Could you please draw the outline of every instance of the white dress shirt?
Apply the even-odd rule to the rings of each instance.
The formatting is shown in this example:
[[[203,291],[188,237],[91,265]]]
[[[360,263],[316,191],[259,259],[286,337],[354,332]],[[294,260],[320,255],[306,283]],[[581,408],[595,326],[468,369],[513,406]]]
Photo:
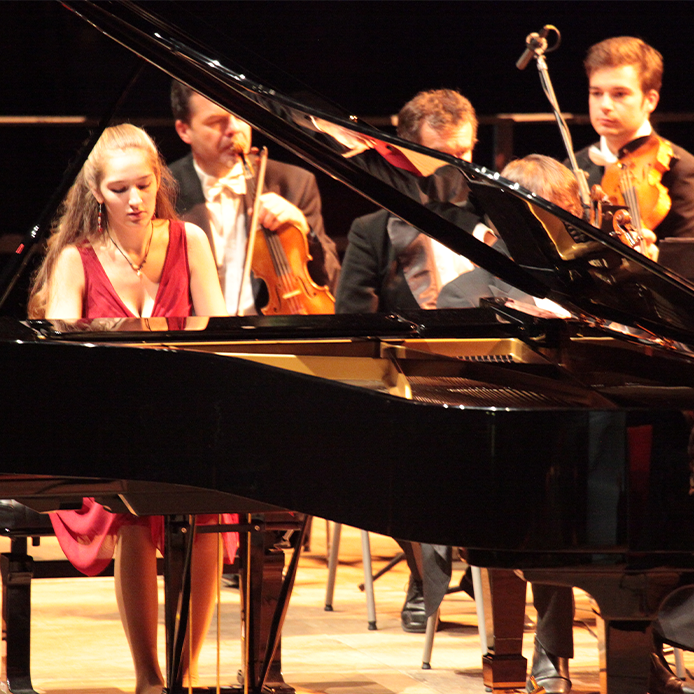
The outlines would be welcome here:
[[[244,284],[241,300],[241,311],[239,311],[239,293],[246,254],[247,238],[246,213],[244,207],[244,197],[246,193],[246,181],[241,163],[239,160],[227,175],[219,179],[207,174],[194,162],[194,168],[200,180],[208,209],[213,242],[213,250],[227,309],[230,315],[251,315],[256,313],[252,284],[249,277]]]

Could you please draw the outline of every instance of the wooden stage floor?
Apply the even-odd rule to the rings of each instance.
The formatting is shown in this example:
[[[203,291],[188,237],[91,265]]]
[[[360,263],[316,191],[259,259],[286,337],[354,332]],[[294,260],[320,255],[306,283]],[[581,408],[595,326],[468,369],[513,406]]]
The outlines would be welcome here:
[[[474,602],[464,592],[447,596],[442,607],[442,627],[436,635],[430,671],[421,670],[423,635],[403,633],[399,619],[408,574],[404,561],[375,583],[378,631],[368,631],[364,596],[357,587],[363,580],[359,531],[343,527],[333,613],[324,610],[327,571],[325,556],[325,521],[314,519],[310,551],[301,560],[283,635],[282,654],[284,679],[302,694],[480,694],[484,691]],[[32,585],[32,676],[35,689],[52,694],[116,694],[133,691],[132,663],[116,607],[112,578],[38,579]],[[577,611],[574,632],[577,657],[570,663],[575,692],[599,692],[597,644],[594,618],[586,595],[576,590]],[[239,635],[238,590],[223,588],[221,612],[221,684],[235,684],[239,661]],[[201,685],[214,685],[216,668],[216,620],[211,628],[201,661]],[[384,565],[399,549],[392,539],[371,535],[374,571]],[[52,537],[30,552],[38,559],[63,557]],[[523,650],[530,662],[534,633],[526,631]],[[453,581],[459,580],[463,568],[455,565]],[[530,603],[526,612],[532,620],[535,616]],[[160,650],[163,646],[163,626],[160,627]],[[0,551],[6,551],[4,539],[0,541]],[[691,671],[694,663],[685,661]]]

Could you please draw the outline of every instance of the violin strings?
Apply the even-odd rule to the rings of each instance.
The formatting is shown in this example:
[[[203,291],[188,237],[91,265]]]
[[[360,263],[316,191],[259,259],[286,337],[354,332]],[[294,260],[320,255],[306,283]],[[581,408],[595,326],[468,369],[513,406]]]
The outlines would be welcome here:
[[[635,241],[632,234],[628,234],[632,246],[638,245],[642,240],[641,232],[642,224],[638,199],[636,192],[636,188],[631,170],[625,166],[621,168],[620,177],[620,187],[631,217],[633,230],[636,236]]]
[[[286,254],[277,234],[270,232],[266,232],[265,236],[275,270],[276,274],[280,280],[283,296],[290,302],[290,310],[295,314],[301,312],[301,305],[297,298],[293,295],[294,289],[290,281],[292,274]]]

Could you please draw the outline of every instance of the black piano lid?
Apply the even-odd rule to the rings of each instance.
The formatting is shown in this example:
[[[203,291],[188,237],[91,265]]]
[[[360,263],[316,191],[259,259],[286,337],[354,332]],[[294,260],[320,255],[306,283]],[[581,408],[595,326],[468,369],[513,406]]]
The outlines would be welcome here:
[[[64,1],[64,5],[123,46],[249,122],[255,128],[312,164],[507,282],[534,296],[550,298],[579,316],[600,322],[611,321],[642,329],[666,338],[694,346],[694,285],[563,210],[485,168],[453,158],[381,132],[347,115],[342,117],[300,103],[246,77],[242,72],[233,70],[231,58],[207,55],[204,44],[166,20],[159,12],[166,11],[168,3],[86,2]],[[461,175],[505,241],[514,260],[505,257],[464,232],[456,222],[462,211],[447,198],[451,180]],[[414,165],[421,175],[416,175],[389,162],[395,157]]]

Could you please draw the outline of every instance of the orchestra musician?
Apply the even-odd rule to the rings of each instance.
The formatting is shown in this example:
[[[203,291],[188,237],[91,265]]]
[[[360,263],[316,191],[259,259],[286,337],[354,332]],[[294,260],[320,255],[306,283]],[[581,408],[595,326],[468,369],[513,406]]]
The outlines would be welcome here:
[[[694,237],[694,158],[689,152],[656,136],[650,122],[650,116],[658,105],[663,73],[663,61],[660,53],[640,39],[627,36],[610,38],[592,46],[588,51],[584,64],[589,82],[589,108],[591,124],[600,137],[600,141],[578,152],[576,158],[579,167],[585,171],[590,185],[601,184],[608,168],[629,154],[635,155],[654,135],[665,150],[671,147],[672,154],[660,181],[670,201],[669,211],[653,229],[659,241],[668,237]],[[653,254],[646,250],[646,254],[655,259]]]
[[[71,319],[161,317],[179,327],[179,321],[194,312],[201,317],[227,314],[209,246],[202,229],[175,219],[173,196],[175,185],[150,137],[142,129],[126,124],[105,129],[68,193],[48,244],[48,251],[35,277],[29,300],[30,318]],[[90,576],[102,572],[116,553],[114,571],[117,603],[135,666],[136,694],[160,694],[164,684],[157,653],[158,604],[156,549],[163,550],[164,526],[163,516],[135,516],[128,513],[112,513],[88,497],[79,511],[61,511],[50,515],[61,549],[77,569]],[[198,658],[212,615],[215,595],[218,550],[215,535],[196,535],[192,564],[192,657],[186,645],[183,657],[184,679],[196,683]],[[235,533],[224,534],[227,561],[233,559],[238,539]],[[198,523],[215,523],[218,516],[198,516]],[[224,514],[225,522],[236,522],[237,516]]]
[[[439,289],[446,282],[473,267],[469,261],[385,211],[385,209],[353,220],[348,236],[348,243],[336,296],[336,313],[390,312],[394,310],[413,308],[435,308]],[[474,108],[467,98],[452,90],[441,89],[421,92],[403,106],[398,115],[397,135],[402,138],[468,161],[472,160],[478,125]],[[467,195],[467,188],[450,191],[450,200],[458,196],[462,211],[460,217],[463,228],[481,240],[489,229]]]
[[[537,154],[532,154],[521,159],[510,162],[502,171],[501,175],[517,183],[579,217],[583,214],[577,181],[571,172],[563,165],[552,158]],[[461,275],[444,286],[439,293],[437,308],[454,308],[477,307],[481,298],[501,296],[536,306],[541,310],[546,310],[561,317],[569,317],[568,312],[553,302],[532,297],[493,275],[483,268],[475,267],[472,271]],[[501,253],[508,255],[508,251],[503,241],[495,236],[492,241],[488,234],[487,243]]]
[[[251,152],[251,126],[179,82],[174,80],[171,87],[171,103],[177,134],[191,149],[190,153],[170,166],[180,188],[176,209],[183,219],[195,223],[205,231],[212,247],[229,314],[253,315],[268,302],[267,288],[251,276],[242,292],[241,307],[237,305],[246,252],[246,244],[250,215],[246,212],[252,206],[240,154],[247,155]],[[307,236],[310,258],[307,264],[310,276],[318,286],[327,285],[334,293],[339,275],[340,265],[334,243],[325,232],[321,210],[321,200],[314,175],[302,168],[268,159],[258,222],[272,232],[287,224],[291,224]]]
[[[348,243],[336,296],[336,313],[388,312],[413,308],[435,309],[439,288],[447,281],[474,268],[470,262],[385,210],[354,219],[348,235]],[[468,161],[472,160],[478,125],[474,108],[467,98],[449,88],[421,92],[403,106],[398,115],[397,133],[399,137]],[[451,574],[451,548],[400,542],[407,559],[410,575],[405,602],[401,614],[402,628],[407,632],[424,633],[427,617],[435,613],[448,588]],[[481,240],[491,233],[469,198],[461,176],[453,176],[447,197],[460,206],[461,227]],[[460,583],[462,588],[472,595],[471,579],[468,572]],[[454,175],[458,170],[448,167]]]

